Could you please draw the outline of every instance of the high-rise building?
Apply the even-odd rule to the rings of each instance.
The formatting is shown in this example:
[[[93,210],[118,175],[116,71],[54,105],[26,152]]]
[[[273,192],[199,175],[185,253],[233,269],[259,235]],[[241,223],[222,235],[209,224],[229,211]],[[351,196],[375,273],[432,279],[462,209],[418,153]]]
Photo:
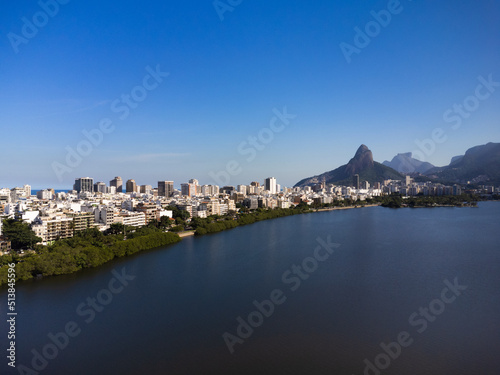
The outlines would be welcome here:
[[[105,194],[107,189],[106,184],[103,182],[98,182],[94,184],[94,192],[97,192]]]
[[[276,178],[272,177],[270,177],[265,179],[265,190],[267,190],[272,194],[276,194],[277,192],[277,187]]]
[[[31,186],[29,185],[24,185],[23,187],[26,193],[26,196],[29,198],[31,195]]]
[[[137,187],[136,183],[134,179],[128,179],[126,183],[126,192],[129,193],[134,193],[137,191]]]
[[[219,193],[219,187],[216,185],[203,185],[201,188],[201,194],[204,196],[211,196],[218,195]]]
[[[83,192],[94,192],[94,187],[93,178],[87,177],[81,177],[83,178],[79,178],[75,179],[75,183],[73,187],[73,189],[77,191],[78,193]]]
[[[174,190],[173,181],[158,181],[158,196],[169,197],[173,195]]]
[[[237,188],[239,193],[243,194],[244,195],[248,194],[247,193],[247,186],[245,185],[238,185]]]
[[[358,189],[360,188],[359,174],[356,174],[353,176],[354,186],[357,190]]]
[[[197,185],[196,185],[192,183],[182,183],[181,186],[181,193],[184,197],[185,196],[191,197],[196,195],[197,193]]]
[[[116,193],[122,193],[123,191],[123,181],[121,177],[117,176],[112,180],[110,182],[110,186],[112,186],[116,187]]]
[[[39,190],[37,193],[37,198],[41,200],[48,200],[52,199],[52,192],[48,190]]]
[[[220,190],[222,194],[226,194],[230,195],[236,190],[234,186],[223,186]]]
[[[194,191],[193,195],[196,195],[201,194],[201,187],[197,179],[191,179],[190,178],[189,183],[194,185],[193,186]]]
[[[151,194],[152,188],[152,186],[150,185],[141,185],[140,188],[140,193],[143,194]]]

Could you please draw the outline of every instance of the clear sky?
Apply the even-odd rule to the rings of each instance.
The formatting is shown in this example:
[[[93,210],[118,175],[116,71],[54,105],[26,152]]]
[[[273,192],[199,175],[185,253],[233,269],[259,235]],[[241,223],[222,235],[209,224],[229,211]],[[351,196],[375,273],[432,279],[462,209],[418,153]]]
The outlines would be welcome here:
[[[500,2],[492,0],[396,1],[376,1],[222,0],[214,4],[213,0],[113,1],[44,0],[2,2],[0,16],[0,188],[29,184],[36,188],[71,188],[75,178],[87,176],[108,183],[115,176],[155,186],[158,180],[174,180],[176,186],[194,177],[204,184],[223,182],[226,171],[232,172],[228,184],[247,184],[273,175],[284,186],[291,186],[299,180],[346,164],[362,142],[372,150],[375,161],[389,160],[398,153],[420,150],[426,161],[442,166],[472,146],[500,141],[500,61]],[[461,113],[454,113],[453,104],[466,105]],[[285,124],[275,117],[286,108]],[[475,90],[481,83],[480,77],[494,82]],[[94,135],[92,145],[85,137],[84,130]],[[431,138],[436,137],[419,148],[416,142]],[[250,143],[248,137],[256,137],[257,143]]]

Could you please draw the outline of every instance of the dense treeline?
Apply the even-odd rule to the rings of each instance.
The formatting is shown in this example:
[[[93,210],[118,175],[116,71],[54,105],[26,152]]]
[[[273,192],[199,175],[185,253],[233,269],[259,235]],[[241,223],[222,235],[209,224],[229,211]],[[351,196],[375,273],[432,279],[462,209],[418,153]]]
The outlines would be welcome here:
[[[413,196],[405,198],[398,194],[387,196],[385,196],[379,199],[383,207],[395,208],[406,207],[423,207],[446,206],[458,206],[471,205],[475,206],[480,199],[476,196],[468,194],[464,194],[456,196],[449,195],[445,196]]]
[[[26,280],[34,277],[67,274],[75,272],[82,269],[96,267],[105,263],[115,258],[133,254],[140,251],[175,243],[181,240],[176,233],[166,233],[157,228],[151,227],[143,227],[130,234],[127,240],[123,241],[123,235],[105,235],[95,228],[80,232],[72,238],[58,240],[51,246],[37,246],[36,253],[29,253],[22,255],[5,255],[0,258],[0,285],[6,283],[7,277],[7,263],[16,263],[16,280]]]
[[[295,208],[283,209],[278,208],[270,210],[260,209],[250,212],[223,218],[211,218],[203,219],[197,218],[193,219],[192,224],[193,229],[196,229],[195,235],[202,235],[210,233],[214,233],[237,227],[237,226],[251,224],[259,221],[298,214],[311,211],[306,204],[296,206]]]

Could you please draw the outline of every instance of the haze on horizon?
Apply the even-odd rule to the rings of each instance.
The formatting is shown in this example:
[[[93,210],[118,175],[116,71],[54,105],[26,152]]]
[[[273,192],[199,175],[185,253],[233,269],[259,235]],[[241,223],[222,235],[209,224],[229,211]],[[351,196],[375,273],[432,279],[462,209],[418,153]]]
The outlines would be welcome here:
[[[363,3],[320,1],[310,4],[298,1],[242,1],[238,6],[227,5],[225,12],[215,8],[212,1],[172,2],[87,2],[44,0],[37,2],[10,2],[2,6],[1,61],[0,123],[2,128],[0,155],[6,166],[0,170],[0,188],[29,184],[36,188],[71,188],[76,177],[89,176],[107,183],[115,176],[155,185],[158,180],[173,180],[176,186],[194,177],[204,184],[215,183],[209,175],[227,169],[228,162],[235,161],[240,169],[228,184],[247,184],[273,175],[282,186],[291,186],[301,179],[328,171],[348,162],[362,143],[371,148],[375,161],[391,160],[397,153],[418,151],[423,140],[438,139],[424,156],[426,161],[438,166],[447,165],[453,156],[462,154],[470,147],[500,140],[500,98],[499,3],[494,1],[472,2],[379,1]],[[67,166],[68,150],[76,150],[83,141],[93,141],[90,150]],[[67,167],[58,174],[54,169],[54,162]]]

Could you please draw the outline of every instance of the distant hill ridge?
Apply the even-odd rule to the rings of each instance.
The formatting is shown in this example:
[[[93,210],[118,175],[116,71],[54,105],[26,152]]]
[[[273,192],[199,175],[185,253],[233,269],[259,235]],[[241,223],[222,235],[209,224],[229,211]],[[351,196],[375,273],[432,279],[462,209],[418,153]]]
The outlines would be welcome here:
[[[415,173],[415,172],[424,174],[427,171],[436,167],[429,162],[423,162],[413,158],[411,151],[406,153],[400,153],[395,156],[391,161],[385,161],[381,164],[390,167],[401,173]]]
[[[500,143],[493,143],[491,142],[484,145],[476,146],[468,149],[463,157],[454,157],[449,165],[445,167],[433,168],[425,172],[426,176],[444,181],[456,183],[465,184],[469,182],[475,184],[485,184],[500,185]]]

